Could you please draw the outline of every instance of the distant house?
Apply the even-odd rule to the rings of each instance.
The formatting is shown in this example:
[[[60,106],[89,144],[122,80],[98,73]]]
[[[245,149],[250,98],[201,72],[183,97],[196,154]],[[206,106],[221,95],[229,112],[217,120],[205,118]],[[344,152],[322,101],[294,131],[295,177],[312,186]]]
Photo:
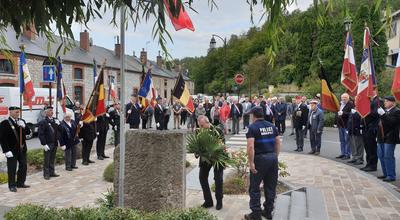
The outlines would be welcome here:
[[[98,74],[105,59],[105,88],[108,95],[108,78],[113,77],[118,89],[118,94],[120,94],[120,43],[116,42],[114,50],[110,50],[93,44],[88,32],[86,30],[80,33],[80,40],[74,42],[74,47],[64,55],[60,55],[63,62],[63,76],[68,95],[73,99],[82,103],[87,103],[94,85],[93,72],[93,59],[96,60]],[[48,46],[47,39],[36,34],[32,31],[28,30],[24,30],[23,34],[17,39],[16,34],[12,28],[8,28],[4,33],[12,52],[11,60],[0,54],[0,86],[19,86],[18,82],[20,45],[24,44],[29,68],[35,88],[49,88],[49,83],[42,83],[42,65],[48,61]],[[134,55],[125,55],[126,62],[125,81],[126,89],[125,98],[129,98],[130,94],[137,91],[140,86],[140,81],[142,74],[142,61],[145,66],[145,72],[152,65],[152,73],[155,87],[161,97],[169,99],[177,77],[180,70],[178,66],[172,70],[166,69],[161,56],[157,56],[157,62],[148,60],[147,56],[147,52],[143,50],[140,54],[140,59]],[[50,46],[49,50],[50,54],[55,54],[57,49],[60,44],[55,43]],[[188,83],[192,93],[194,88],[193,82],[185,75],[185,79]],[[62,40],[58,37],[54,37],[58,43]],[[51,87],[55,88],[54,83]]]
[[[398,57],[400,50],[399,52],[400,44],[400,9],[392,14],[392,21],[390,29],[388,32],[387,38],[388,40],[387,42],[389,49],[386,64],[393,67],[396,66],[397,57]]]

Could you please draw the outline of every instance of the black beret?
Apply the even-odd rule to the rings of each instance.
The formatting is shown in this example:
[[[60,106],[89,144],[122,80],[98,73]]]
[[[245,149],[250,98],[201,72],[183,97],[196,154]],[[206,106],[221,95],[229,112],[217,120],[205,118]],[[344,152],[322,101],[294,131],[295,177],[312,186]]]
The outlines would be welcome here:
[[[384,99],[389,101],[394,102],[396,101],[394,97],[395,96],[388,96],[384,97]]]
[[[44,110],[53,109],[53,107],[51,106],[48,106],[44,107]]]
[[[21,108],[17,106],[11,106],[8,108],[11,112],[11,110],[20,110]]]

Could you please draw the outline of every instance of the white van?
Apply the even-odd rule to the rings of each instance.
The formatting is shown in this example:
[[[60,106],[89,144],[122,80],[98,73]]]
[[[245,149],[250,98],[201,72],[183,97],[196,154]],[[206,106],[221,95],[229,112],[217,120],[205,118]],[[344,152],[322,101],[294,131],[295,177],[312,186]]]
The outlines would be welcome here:
[[[32,99],[32,112],[26,103],[23,103],[22,113],[22,117],[26,122],[29,129],[31,129],[31,134],[27,135],[27,139],[31,139],[36,132],[37,134],[38,124],[39,120],[42,118],[41,114],[43,111],[45,104],[49,103],[49,88],[34,88],[35,95]],[[0,87],[0,122],[8,118],[8,107],[12,105],[13,106],[20,106],[20,98],[19,87]],[[67,95],[66,104],[67,108],[67,112],[73,113],[72,106],[73,108],[74,104]],[[58,102],[58,113],[57,118],[61,121],[64,115],[60,104]],[[54,102],[56,95],[56,89],[52,89],[51,93],[52,101],[52,105],[55,106]],[[56,116],[56,109],[54,106],[54,116]]]

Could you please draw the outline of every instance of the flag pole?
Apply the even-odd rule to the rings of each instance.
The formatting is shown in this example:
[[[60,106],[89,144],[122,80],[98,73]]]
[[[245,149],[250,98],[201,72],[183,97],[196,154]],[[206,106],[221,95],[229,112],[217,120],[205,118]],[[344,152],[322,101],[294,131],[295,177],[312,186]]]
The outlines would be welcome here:
[[[22,119],[22,103],[23,105],[22,98],[23,92],[21,92],[21,90],[20,88],[20,104],[19,108],[20,106],[20,119]],[[23,127],[19,126],[20,130],[19,135],[19,140],[20,150],[22,147],[22,139],[23,141],[22,134],[22,128]],[[20,87],[21,88],[21,84],[23,83],[21,79],[23,79],[24,76],[22,75],[23,73],[23,69],[20,69]],[[20,45],[21,53],[25,53],[24,48],[25,50],[25,45],[21,44],[23,45]],[[20,68],[24,68],[21,66],[20,64]]]
[[[118,201],[119,207],[124,208],[124,186],[125,164],[125,107],[125,53],[125,11],[126,7],[123,5],[120,10],[121,10],[121,22],[120,27],[121,47],[120,54],[121,64],[120,68],[121,82],[121,106],[120,129],[120,145],[119,143],[120,151],[119,171],[118,192]]]
[[[58,62],[62,62],[61,61],[57,59],[56,68],[56,97],[55,101],[56,109],[56,117],[58,120],[58,106],[59,102],[58,97],[58,89],[60,85],[59,84],[59,76],[60,72],[59,74]]]

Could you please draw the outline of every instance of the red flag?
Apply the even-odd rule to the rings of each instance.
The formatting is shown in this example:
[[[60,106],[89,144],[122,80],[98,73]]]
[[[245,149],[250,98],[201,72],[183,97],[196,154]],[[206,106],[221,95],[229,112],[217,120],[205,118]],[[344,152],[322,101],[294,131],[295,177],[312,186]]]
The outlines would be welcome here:
[[[392,89],[391,88],[392,93],[394,96],[397,102],[400,102],[400,56],[399,54],[397,61],[396,67],[393,80]]]
[[[168,0],[164,0],[164,3],[167,10],[169,16],[174,27],[176,31],[186,28],[192,31],[195,31],[195,29],[191,20],[189,16],[185,10],[184,9],[183,5],[181,5],[180,10],[178,17],[174,17],[172,13],[171,12],[169,5],[169,1]],[[177,0],[174,0],[174,3],[176,7],[177,5]]]
[[[341,82],[344,87],[348,90],[349,94],[353,96],[353,97],[357,95],[357,88],[358,80],[357,73],[354,56],[353,47],[353,43],[351,34],[348,31],[346,41],[345,54],[343,63],[342,67]]]

